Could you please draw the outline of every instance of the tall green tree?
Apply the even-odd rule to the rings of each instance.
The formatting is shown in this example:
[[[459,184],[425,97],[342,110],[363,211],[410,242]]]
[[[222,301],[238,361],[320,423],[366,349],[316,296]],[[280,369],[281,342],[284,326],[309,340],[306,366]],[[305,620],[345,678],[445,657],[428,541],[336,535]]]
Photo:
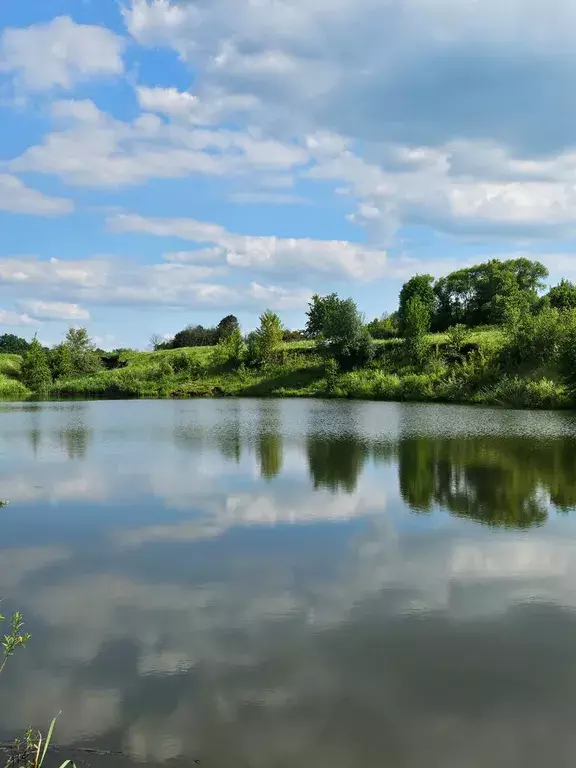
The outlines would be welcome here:
[[[101,358],[96,349],[86,329],[84,328],[75,328],[71,327],[68,331],[63,345],[67,347],[67,356],[71,360],[72,374],[89,374],[94,373],[101,369],[102,365]]]
[[[229,336],[234,332],[240,329],[240,325],[237,317],[233,314],[229,314],[220,321],[216,329],[218,333],[219,340],[220,340]]]
[[[547,268],[539,262],[523,258],[504,261],[493,260],[465,269],[456,271],[437,281],[434,287],[437,303],[437,310],[433,324],[435,329],[442,330],[460,323],[471,326],[500,324],[505,322],[510,312],[516,307],[523,312],[535,309],[539,300],[539,293],[544,287],[544,280],[548,274]]]
[[[335,292],[326,296],[322,297],[317,294],[314,295],[309,303],[305,333],[308,338],[319,338],[324,332],[325,322],[327,313],[337,307],[340,300]]]
[[[412,364],[420,367],[424,364],[428,348],[426,336],[430,329],[431,315],[428,306],[419,295],[415,295],[408,302],[406,307],[404,325],[404,334],[407,354],[409,359]]]
[[[21,369],[21,380],[32,392],[40,394],[45,393],[50,387],[52,380],[51,373],[46,353],[44,349],[39,342],[35,335],[24,357]]]
[[[260,326],[249,337],[248,345],[249,349],[249,357],[251,361],[257,364],[262,364],[272,362],[277,351],[281,343],[284,329],[280,319],[278,315],[272,311],[268,309],[260,316]]]
[[[547,296],[550,304],[553,308],[561,310],[576,309],[576,285],[566,279],[562,279],[559,284],[551,288]]]
[[[434,315],[436,308],[436,297],[433,286],[434,280],[434,276],[427,274],[420,274],[413,277],[404,284],[400,292],[399,302],[398,317],[400,328],[400,332],[404,334],[406,329],[407,316],[409,303],[413,298],[418,297],[420,301],[426,309],[430,317]]]
[[[11,354],[18,354],[22,355],[26,353],[29,348],[30,343],[23,338],[15,335],[6,333],[0,336],[0,353]]]
[[[373,358],[374,352],[373,342],[355,302],[351,298],[341,299],[334,294],[329,297],[324,311],[322,332],[318,339],[318,349],[324,354],[335,359],[342,370],[349,370],[366,365]]]
[[[75,374],[74,365],[70,346],[64,343],[61,343],[53,348],[49,355],[50,366],[54,379],[66,378]]]

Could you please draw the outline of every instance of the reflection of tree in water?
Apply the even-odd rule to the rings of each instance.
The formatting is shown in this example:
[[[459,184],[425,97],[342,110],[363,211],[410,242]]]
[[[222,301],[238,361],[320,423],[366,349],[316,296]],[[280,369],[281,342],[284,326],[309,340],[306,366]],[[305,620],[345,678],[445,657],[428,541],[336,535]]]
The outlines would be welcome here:
[[[483,437],[442,439],[428,438],[405,438],[398,445],[399,482],[402,498],[414,510],[420,512],[430,511],[434,505],[438,505],[459,516],[471,518],[491,526],[526,528],[541,524],[547,520],[548,499],[560,510],[565,511],[576,506],[576,444],[567,438],[550,441],[536,441],[532,438]]]
[[[332,436],[323,434],[319,435],[312,434],[308,436],[307,447],[310,474],[313,480],[315,489],[326,488],[333,492],[344,490],[352,494],[356,489],[358,478],[362,471],[369,454],[368,445],[355,435],[340,435]]]
[[[238,407],[230,410],[224,425],[215,432],[215,442],[219,451],[224,458],[233,461],[238,464],[240,462],[242,454],[242,437],[240,423],[240,413]]]
[[[260,401],[259,428],[256,444],[256,451],[260,464],[261,476],[268,480],[275,478],[280,474],[283,463],[283,443],[280,407],[277,401]]]
[[[77,426],[66,428],[58,431],[58,439],[61,445],[66,449],[69,459],[83,459],[86,455],[88,445],[92,437],[92,432],[85,427]]]

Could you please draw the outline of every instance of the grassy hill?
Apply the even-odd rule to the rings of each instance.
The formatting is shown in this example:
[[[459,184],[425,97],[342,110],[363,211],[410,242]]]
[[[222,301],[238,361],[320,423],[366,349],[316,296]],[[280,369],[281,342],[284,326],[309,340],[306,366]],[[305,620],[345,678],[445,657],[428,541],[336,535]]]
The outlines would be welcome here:
[[[455,363],[446,358],[447,335],[431,334],[426,338],[434,353],[425,373],[415,371],[403,362],[403,341],[397,338],[376,342],[376,357],[369,367],[347,373],[329,372],[325,359],[318,355],[313,342],[303,341],[283,343],[279,349],[276,363],[253,369],[242,364],[238,369],[219,367],[212,362],[214,347],[195,347],[149,352],[126,351],[119,353],[114,362],[118,367],[93,374],[56,380],[49,394],[55,398],[127,397],[261,396],[294,397],[335,397],[361,399],[480,403],[540,408],[572,407],[574,403],[573,394],[554,370],[541,369],[524,371],[519,375],[504,373],[495,363],[506,338],[500,329],[473,330],[466,338],[467,355]],[[31,394],[18,379],[22,359],[16,355],[0,355],[0,397],[4,399],[23,399]]]

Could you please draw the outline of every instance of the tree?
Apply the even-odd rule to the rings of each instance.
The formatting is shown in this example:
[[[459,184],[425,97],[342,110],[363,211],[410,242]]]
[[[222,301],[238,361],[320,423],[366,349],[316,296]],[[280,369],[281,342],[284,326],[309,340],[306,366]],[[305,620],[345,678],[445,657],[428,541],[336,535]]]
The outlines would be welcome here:
[[[216,345],[219,339],[217,328],[206,328],[200,325],[194,327],[190,325],[177,333],[170,344],[170,348],[176,348],[202,346],[212,346]]]
[[[305,331],[305,335],[309,338],[317,338],[323,334],[326,315],[330,308],[334,308],[340,300],[335,292],[322,298],[317,294],[314,295],[309,303],[309,309],[307,313],[307,321]]]
[[[405,312],[405,329],[404,334],[407,354],[410,361],[413,365],[420,366],[424,363],[428,347],[426,336],[429,330],[431,317],[428,305],[423,301],[419,295],[415,295],[408,301]]]
[[[153,351],[157,351],[162,349],[166,349],[171,347],[171,343],[167,342],[166,338],[157,333],[153,333],[150,337],[149,342],[149,346]]]
[[[49,356],[52,375],[55,379],[65,378],[74,375],[75,371],[71,348],[69,344],[63,343],[54,347]]]
[[[22,355],[26,353],[30,346],[30,343],[24,339],[13,334],[4,334],[0,336],[0,353],[11,354],[18,354]]]
[[[538,305],[538,294],[544,287],[543,281],[548,275],[547,269],[539,262],[522,258],[503,261],[493,260],[465,269],[456,271],[437,281],[434,287],[437,303],[437,311],[432,323],[435,329],[442,330],[460,323],[471,326],[500,324],[505,321],[510,310],[517,306],[522,312],[531,311]]]
[[[24,357],[21,369],[21,378],[23,383],[33,392],[42,394],[48,390],[52,382],[52,378],[45,350],[44,350],[35,335]]]
[[[551,288],[547,296],[550,304],[553,308],[561,310],[576,309],[576,285],[566,279],[562,279],[558,285]]]
[[[430,318],[435,314],[436,308],[436,295],[433,287],[434,277],[428,274],[415,275],[403,285],[400,293],[399,302],[398,316],[401,333],[405,333],[407,318],[408,305],[411,299],[418,297],[424,307],[427,311]]]
[[[94,345],[85,328],[75,328],[71,327],[68,331],[64,343],[68,347],[72,368],[72,374],[89,374],[97,372],[102,366],[102,361],[96,350]]]
[[[253,363],[259,364],[272,362],[274,355],[278,348],[281,342],[284,329],[278,315],[270,310],[266,310],[260,317],[260,327],[249,336],[249,356]]]
[[[216,367],[221,367],[232,364],[233,366],[237,366],[241,363],[244,356],[245,344],[239,326],[228,335],[223,337],[218,343],[214,349],[212,355],[212,365]]]
[[[397,337],[399,333],[399,323],[398,312],[391,313],[393,314],[384,313],[380,318],[376,318],[369,323],[366,326],[373,339],[385,339]]]
[[[332,294],[323,311],[323,328],[322,333],[318,340],[318,348],[324,354],[335,359],[343,371],[349,370],[366,365],[373,358],[374,352],[373,342],[354,301],[350,298],[345,300],[339,298],[336,294]]]
[[[229,336],[235,331],[240,329],[239,321],[235,315],[231,314],[223,318],[219,323],[216,329],[218,334],[218,339],[220,340]]]

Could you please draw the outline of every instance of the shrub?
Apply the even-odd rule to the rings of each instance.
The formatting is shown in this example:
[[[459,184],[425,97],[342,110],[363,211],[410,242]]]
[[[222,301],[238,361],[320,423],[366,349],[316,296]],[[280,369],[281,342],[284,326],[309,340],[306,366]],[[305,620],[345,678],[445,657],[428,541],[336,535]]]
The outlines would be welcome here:
[[[413,365],[419,368],[424,367],[429,350],[429,345],[426,336],[429,330],[431,317],[429,309],[420,296],[416,295],[407,302],[403,321],[405,341],[405,349],[408,361]]]
[[[52,380],[50,369],[46,353],[38,341],[36,337],[34,337],[27,352],[24,357],[21,369],[21,375],[22,383],[33,392],[38,393],[44,393],[49,390]]]
[[[408,374],[401,379],[401,385],[400,392],[403,399],[408,400],[424,401],[434,399],[435,395],[433,378],[427,374]]]
[[[227,336],[221,339],[212,352],[211,361],[212,366],[219,368],[229,365],[238,366],[241,362],[243,358],[245,349],[245,344],[240,329],[236,328]]]
[[[339,373],[340,371],[339,366],[336,360],[331,358],[327,361],[325,370],[326,386],[326,390],[328,394],[334,394],[337,384]]]
[[[248,338],[248,356],[249,360],[252,364],[259,365],[268,364],[272,362],[282,340],[283,328],[282,324],[278,315],[270,310],[266,310],[260,317],[260,327],[250,334]]]
[[[446,333],[447,337],[446,350],[446,355],[448,359],[452,361],[459,360],[462,356],[462,351],[467,341],[469,334],[467,327],[462,324],[458,324],[449,328]]]
[[[477,398],[479,402],[517,407],[524,407],[538,409],[543,409],[564,407],[569,404],[569,394],[567,389],[564,385],[545,378],[538,380],[529,380],[516,376],[503,376],[498,382],[480,392]]]
[[[502,361],[505,366],[509,367],[521,365],[535,367],[556,362],[564,343],[565,327],[561,313],[557,310],[546,306],[536,315],[525,313],[510,316],[506,328],[506,340],[502,353]]]

